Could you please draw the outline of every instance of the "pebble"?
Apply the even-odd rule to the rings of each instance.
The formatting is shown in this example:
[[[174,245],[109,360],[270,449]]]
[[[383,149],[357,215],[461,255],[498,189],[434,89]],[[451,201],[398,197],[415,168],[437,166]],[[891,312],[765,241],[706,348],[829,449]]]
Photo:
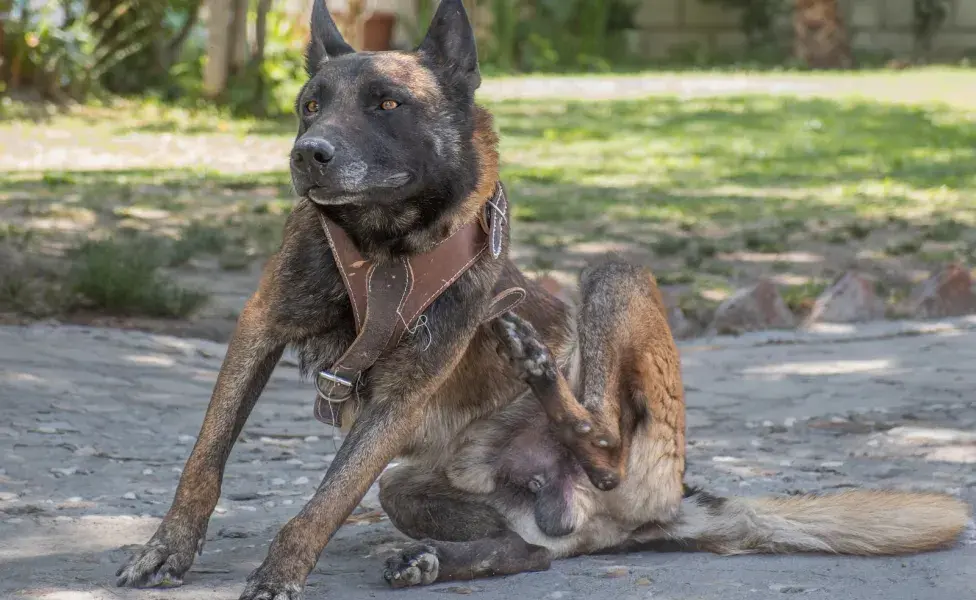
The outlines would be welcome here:
[[[0,492],[0,501],[12,501],[18,499],[18,494],[10,492]]]
[[[94,447],[89,445],[90,446],[82,446],[74,450],[73,454],[76,456],[86,457],[91,456],[95,456],[98,452]]]
[[[71,517],[61,515],[63,516],[58,516],[53,519],[57,523],[69,523],[74,521],[75,520]]]
[[[219,506],[214,509],[214,513],[220,514],[222,515],[227,513],[228,509],[224,507],[220,506]]]
[[[312,435],[304,438],[304,442],[312,443],[320,441],[320,437]]]
[[[183,434],[178,436],[178,445],[189,445],[195,443],[197,437],[189,435]]]
[[[635,584],[639,586],[647,586],[651,584],[651,580],[645,577],[643,577],[636,580]]]
[[[305,462],[300,459],[296,458],[291,458],[286,461],[286,464],[296,466],[300,466],[304,464],[304,463]]]
[[[290,506],[294,504],[294,501],[291,499],[285,499],[280,502],[284,506]]]
[[[183,470],[181,467],[173,467],[172,466],[171,471],[178,474],[182,474]]]
[[[41,426],[32,430],[32,431],[36,433],[47,434],[56,434],[60,431],[56,427],[46,426]]]
[[[65,501],[69,502],[74,503],[82,502],[83,498],[79,496],[72,496],[74,497],[70,497]]]
[[[133,492],[129,491],[122,495],[122,499],[129,500],[135,500],[137,499],[137,495]]]
[[[53,474],[57,476],[70,476],[75,474],[79,471],[77,467],[55,468],[51,468],[50,471]]]
[[[844,465],[844,461],[823,461],[820,466],[823,468],[838,468]]]
[[[713,462],[721,463],[725,463],[740,462],[741,459],[735,457],[727,456],[715,456],[711,458]]]
[[[274,501],[267,501],[262,504],[262,506],[266,509],[273,509],[276,505]]]
[[[243,539],[251,536],[252,532],[242,527],[231,525],[220,529],[217,533],[218,537],[230,539]]]
[[[307,485],[310,481],[308,477],[303,476],[295,479],[293,482],[294,485]]]
[[[146,476],[151,475],[155,472],[154,471],[152,468],[145,468],[144,470],[143,468],[142,474]]]
[[[570,595],[566,592],[558,591],[554,591],[547,595],[547,598],[554,600],[559,600],[567,597]]]
[[[5,523],[16,525],[17,524],[23,523],[24,520],[21,518],[10,518],[5,521]]]
[[[275,478],[270,481],[271,486],[281,486],[285,485],[286,481],[285,479],[279,478]]]
[[[256,512],[257,508],[253,506],[246,505],[238,507],[240,511],[241,510],[249,512]]]
[[[784,426],[790,428],[791,428],[796,424],[797,420],[797,419],[793,417],[789,417],[784,420]]]
[[[227,498],[233,501],[240,502],[255,500],[259,498],[259,494],[252,492],[243,492],[239,493],[233,493],[227,494]]]
[[[613,567],[608,569],[603,573],[603,577],[608,578],[617,578],[624,577],[630,574],[630,569],[626,567]]]

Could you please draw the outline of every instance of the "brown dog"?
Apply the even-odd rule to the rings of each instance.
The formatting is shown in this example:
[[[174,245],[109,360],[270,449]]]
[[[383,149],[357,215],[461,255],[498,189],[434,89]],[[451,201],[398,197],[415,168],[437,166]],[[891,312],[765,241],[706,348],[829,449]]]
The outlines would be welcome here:
[[[239,319],[198,438],[184,469],[172,506],[151,541],[117,572],[119,586],[178,585],[202,545],[229,453],[286,345],[299,349],[305,372],[318,374],[320,417],[340,422],[349,433],[314,497],[276,536],[262,565],[248,577],[243,600],[302,599],[305,581],[327,543],[393,458],[403,461],[381,477],[382,504],[398,529],[424,542],[389,561],[385,576],[395,587],[545,568],[551,559],[661,539],[683,540],[717,552],[821,551],[878,554],[925,550],[950,544],[967,520],[967,505],[946,495],[870,492],[773,500],[720,499],[684,489],[684,410],[679,361],[653,277],[643,269],[610,259],[583,272],[580,306],[574,311],[525,278],[508,258],[507,214],[490,114],[472,101],[480,80],[473,34],[460,0],[442,0],[424,43],[413,53],[355,53],[341,37],[321,0],[314,7],[308,65],[310,78],[298,98],[299,131],[292,156],[292,178],[301,199],[286,222],[284,239]]]

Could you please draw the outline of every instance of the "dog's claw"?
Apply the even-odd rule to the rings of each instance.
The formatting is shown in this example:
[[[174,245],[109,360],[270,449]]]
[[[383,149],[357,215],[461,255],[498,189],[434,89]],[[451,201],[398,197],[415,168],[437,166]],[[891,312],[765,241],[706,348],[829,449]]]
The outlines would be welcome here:
[[[180,587],[183,583],[182,575],[191,567],[193,560],[193,553],[172,552],[165,543],[151,543],[132,556],[127,563],[120,567],[116,573],[116,587],[150,588],[155,587],[168,588]]]

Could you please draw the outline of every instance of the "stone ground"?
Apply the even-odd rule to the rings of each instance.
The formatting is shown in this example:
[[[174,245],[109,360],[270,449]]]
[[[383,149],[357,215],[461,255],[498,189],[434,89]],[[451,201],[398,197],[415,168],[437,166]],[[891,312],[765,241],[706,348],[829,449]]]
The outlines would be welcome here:
[[[179,589],[144,591],[115,589],[113,574],[132,546],[147,541],[167,508],[206,406],[225,347],[215,342],[109,329],[38,324],[0,327],[0,600],[236,599],[246,574],[259,564],[274,533],[313,492],[340,440],[311,417],[312,387],[300,381],[294,361],[283,360],[232,455],[204,553]],[[852,327],[693,340],[681,343],[689,417],[689,480],[716,493],[748,495],[841,489],[853,486],[946,490],[976,502],[976,371],[976,318],[936,323],[891,322]],[[686,553],[587,557],[557,562],[550,572],[396,592],[388,590],[380,577],[384,559],[407,541],[379,513],[374,490],[326,550],[309,580],[308,598],[440,598],[466,594],[489,600],[513,598],[575,599],[592,597],[725,600],[773,598],[923,600],[972,598],[976,571],[976,538],[971,530],[955,550],[895,560],[822,557],[724,557]],[[851,79],[842,86],[807,78],[683,77],[516,79],[486,82],[485,93],[495,97],[640,97],[654,92],[693,96],[756,92],[828,96],[885,93],[886,75]],[[253,289],[256,272],[205,280],[221,306],[232,312]],[[79,157],[89,168],[139,166],[154,156],[121,148]],[[973,94],[946,90],[935,80],[917,87],[918,101],[962,101]],[[197,335],[221,337],[220,326]],[[15,156],[0,152],[0,168]],[[220,156],[236,163],[238,155],[231,151]]]
[[[166,510],[203,414],[225,349],[221,344],[123,330],[39,325],[0,328],[0,598],[48,600],[235,599],[248,572],[261,562],[271,537],[311,494],[338,446],[332,432],[311,418],[312,387],[300,381],[294,362],[286,357],[266,390],[232,456],[205,550],[179,590],[120,590],[113,586],[114,572],[132,545],[146,542]],[[718,493],[747,495],[835,489],[860,486],[945,490],[976,501],[976,370],[976,318],[935,323],[884,323],[800,333],[783,332],[697,340],[681,344],[689,415],[689,480]],[[378,512],[374,490],[324,553],[309,581],[308,598],[439,598],[469,594],[479,598],[635,598],[728,600],[781,597],[789,593],[812,599],[936,600],[972,598],[976,569],[976,542],[971,530],[955,550],[906,558],[866,559],[830,557],[724,557],[687,553],[600,556],[560,561],[549,572],[397,592],[389,591],[380,577],[384,559],[406,541]]]

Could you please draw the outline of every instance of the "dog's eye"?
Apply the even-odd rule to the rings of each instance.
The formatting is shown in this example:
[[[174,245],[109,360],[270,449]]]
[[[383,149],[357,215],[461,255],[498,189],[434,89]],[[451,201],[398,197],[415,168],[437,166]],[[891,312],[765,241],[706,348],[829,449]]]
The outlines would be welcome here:
[[[385,111],[393,110],[397,108],[401,104],[396,101],[391,99],[387,99],[380,104],[380,108]]]
[[[311,101],[306,102],[304,106],[306,112],[310,114],[318,113],[320,107],[318,102],[314,100],[309,100]]]

